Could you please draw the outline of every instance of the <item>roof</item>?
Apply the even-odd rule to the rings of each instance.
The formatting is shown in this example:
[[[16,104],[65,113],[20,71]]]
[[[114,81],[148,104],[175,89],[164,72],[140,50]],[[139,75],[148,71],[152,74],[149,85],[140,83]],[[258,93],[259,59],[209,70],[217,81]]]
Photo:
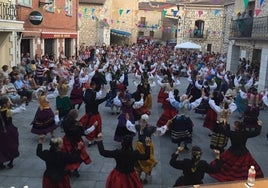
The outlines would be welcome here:
[[[139,10],[145,10],[158,11],[162,11],[164,9],[170,8],[175,6],[177,5],[172,3],[158,2],[140,2],[139,5]]]
[[[107,1],[105,0],[79,0],[79,3],[93,4],[102,5]]]
[[[223,5],[234,4],[235,2],[235,0],[193,0],[191,1],[187,0],[183,0],[179,3],[182,4],[187,3],[189,5],[203,5],[203,6],[207,5],[211,6],[212,5]]]

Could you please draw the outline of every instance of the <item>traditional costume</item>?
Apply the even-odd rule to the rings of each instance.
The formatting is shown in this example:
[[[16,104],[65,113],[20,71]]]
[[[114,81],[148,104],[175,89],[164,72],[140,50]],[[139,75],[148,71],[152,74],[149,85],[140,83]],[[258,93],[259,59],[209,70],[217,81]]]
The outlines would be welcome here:
[[[79,78],[80,77],[76,76],[74,78],[74,82],[72,90],[70,94],[70,100],[73,108],[76,106],[74,105],[78,105],[77,109],[79,109],[83,101],[83,85],[80,83]]]
[[[102,141],[97,141],[99,151],[101,155],[105,157],[114,158],[116,162],[116,167],[112,170],[107,179],[106,184],[106,188],[142,188],[143,186],[141,181],[136,172],[134,168],[134,166],[138,160],[145,160],[149,158],[150,152],[150,147],[146,145],[145,152],[143,153],[138,152],[140,151],[134,150],[132,148],[132,138],[131,136],[131,141],[126,139],[126,138],[130,138],[126,136],[125,141],[122,142],[122,147],[121,149],[111,150],[105,150]]]
[[[136,125],[132,124],[128,119],[126,125],[128,129],[129,130],[133,132],[138,134],[138,140],[135,145],[135,149],[139,151],[141,153],[145,153],[145,138],[147,137],[151,138],[152,135],[161,136],[166,132],[168,128],[167,125],[158,128],[154,126],[150,126],[147,122],[149,118],[148,114],[143,114],[141,117],[141,121],[139,125]],[[154,145],[151,141],[150,148],[150,158],[147,160],[140,160],[136,163],[135,168],[140,176],[143,171],[145,173],[145,177],[144,181],[145,185],[148,182],[147,177],[151,175],[152,169],[156,166],[157,162],[154,156]]]
[[[0,110],[0,160],[0,169],[1,169],[5,168],[4,163],[9,161],[8,166],[9,168],[13,168],[13,160],[17,157],[19,156],[19,149],[18,151],[19,143],[19,135],[17,127],[14,126],[12,122],[12,114],[17,113],[19,109],[13,110],[11,110],[7,108],[2,106]]]
[[[239,128],[233,131],[228,131],[227,134],[231,141],[231,145],[229,149],[222,153],[220,158],[221,158],[222,165],[221,169],[218,173],[212,174],[209,175],[221,182],[230,181],[244,180],[247,179],[248,175],[248,170],[252,164],[255,168],[256,172],[256,178],[263,178],[264,176],[262,171],[260,167],[254,159],[246,147],[246,143],[249,137],[250,138],[255,137],[259,135],[261,131],[261,126],[258,126],[254,131],[250,131],[250,132],[244,130],[246,129],[242,128]],[[214,161],[211,163],[213,164],[216,162]]]
[[[86,136],[86,137],[90,142],[94,140],[101,131],[102,129],[102,123],[101,116],[98,110],[98,106],[102,103],[108,99],[108,94],[104,97],[103,98],[97,97],[97,93],[96,92],[92,86],[93,85],[95,85],[95,82],[92,81],[91,83],[91,87],[85,91],[84,97],[85,107],[85,114],[80,120],[80,122],[84,128],[90,128],[97,120],[98,124],[98,127],[91,133],[87,135]]]
[[[53,137],[53,131],[58,127],[55,122],[54,117],[55,116],[54,113],[50,107],[49,101],[47,101],[46,96],[47,95],[43,94],[39,97],[39,106],[36,113],[33,121],[32,124],[33,125],[31,131],[32,133],[40,135],[49,133],[49,131],[52,135]]]

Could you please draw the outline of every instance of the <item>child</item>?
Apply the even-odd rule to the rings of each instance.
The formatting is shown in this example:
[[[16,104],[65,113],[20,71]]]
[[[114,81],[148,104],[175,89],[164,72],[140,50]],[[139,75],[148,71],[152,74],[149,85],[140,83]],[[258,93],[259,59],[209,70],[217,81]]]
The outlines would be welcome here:
[[[47,91],[45,90],[40,90],[41,93],[39,97],[39,107],[36,113],[33,121],[32,124],[33,125],[31,131],[32,133],[40,135],[49,133],[49,132],[51,133],[51,137],[54,137],[53,131],[57,128],[57,126],[55,122],[54,117],[55,116],[51,108],[50,107],[49,101],[47,101]]]

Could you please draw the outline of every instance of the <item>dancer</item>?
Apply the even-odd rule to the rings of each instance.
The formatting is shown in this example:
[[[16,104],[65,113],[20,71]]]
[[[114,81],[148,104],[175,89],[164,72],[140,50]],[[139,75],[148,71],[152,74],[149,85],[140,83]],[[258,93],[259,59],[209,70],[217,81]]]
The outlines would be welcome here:
[[[128,114],[126,115],[127,123],[126,125],[128,130],[138,134],[138,140],[135,145],[136,151],[137,149],[140,153],[144,153],[145,151],[144,144],[145,146],[145,138],[147,137],[151,138],[152,135],[158,136],[162,136],[167,130],[171,122],[169,120],[166,125],[159,127],[149,125],[148,120],[149,120],[149,116],[147,114],[143,114],[141,117],[139,125],[135,125],[130,122]],[[154,145],[151,141],[150,146],[150,158],[147,160],[140,160],[136,163],[135,168],[139,175],[140,178],[142,174],[143,171],[145,173],[145,177],[143,181],[144,185],[148,183],[148,177],[151,176],[152,169],[156,166],[157,162],[154,156]]]
[[[170,104],[169,100],[164,100],[162,104],[163,112],[158,120],[156,124],[158,127],[164,125],[165,125],[168,120],[173,118],[173,117],[179,113],[177,109]],[[179,102],[180,100],[179,91],[178,89],[174,89],[173,93],[174,97],[175,100]]]
[[[13,162],[15,158],[19,156],[19,149],[18,151],[19,143],[19,135],[17,127],[14,126],[12,122],[12,115],[20,112],[24,109],[18,108],[17,108],[13,110],[10,109],[10,105],[11,103],[9,98],[5,96],[4,96],[0,98],[0,148],[0,170],[5,168],[6,167],[3,163],[8,162],[7,166],[9,167],[7,168],[13,168]]]
[[[116,166],[113,170],[109,175],[106,182],[106,188],[141,188],[143,187],[142,183],[137,174],[135,171],[134,166],[138,160],[146,160],[148,159],[150,155],[150,151],[151,139],[147,137],[145,139],[145,153],[141,153],[137,150],[133,150],[132,143],[133,137],[128,135],[129,136],[125,136],[121,144],[122,148],[121,149],[111,150],[105,150],[103,144],[102,140],[103,138],[101,132],[98,136],[98,138],[97,142],[100,155],[101,155],[105,157],[114,158],[116,161]]]
[[[187,98],[189,97],[185,94],[180,97],[180,102],[176,101],[172,92],[169,92],[169,96],[168,99],[171,105],[178,110],[180,114],[175,115],[171,120],[169,129],[171,130],[171,138],[172,142],[178,144],[179,147],[182,142],[183,142],[185,151],[186,150],[188,150],[187,144],[191,143],[192,141],[192,133],[194,124],[193,123],[188,114],[188,112],[194,109],[198,106],[199,106],[205,94],[204,90],[202,90],[202,96],[194,101],[190,103],[191,97]]]
[[[72,105],[70,99],[67,95],[67,94],[69,87],[67,81],[68,80],[64,78],[60,78],[57,88],[59,94],[56,98],[56,108],[58,111],[60,120],[62,120],[68,113],[72,108]]]
[[[220,153],[218,150],[214,150],[216,161],[215,159],[215,164],[212,165],[207,163],[205,160],[201,160],[202,152],[201,148],[197,146],[193,146],[192,149],[192,159],[189,159],[177,160],[177,156],[178,157],[180,152],[184,150],[184,148],[182,147],[178,147],[176,152],[172,154],[172,157],[170,161],[170,165],[174,168],[183,170],[183,175],[178,178],[175,183],[173,187],[189,185],[194,185],[203,184],[203,180],[205,173],[210,173],[210,174],[218,172],[221,168]]]
[[[89,128],[85,130],[81,125],[79,121],[77,121],[78,113],[77,109],[72,109],[64,119],[62,122],[62,126],[64,130],[65,134],[63,138],[63,146],[62,151],[64,151],[68,153],[71,153],[75,151],[78,151],[78,144],[82,142],[83,144],[84,142],[81,136],[84,136],[94,131],[97,126],[98,126],[98,122],[97,121]],[[70,164],[66,166],[66,170],[68,170],[71,175],[78,177],[80,176],[78,169],[83,161],[87,165],[91,163],[91,160],[86,150],[86,149],[85,145],[82,145],[80,149],[80,161],[76,163]]]
[[[47,93],[46,89],[44,90],[40,90],[41,93],[39,97],[39,106],[36,113],[33,121],[32,124],[33,125],[31,131],[32,133],[40,135],[44,134],[45,135],[50,132],[52,138],[53,136],[54,138],[54,131],[58,126],[56,125],[54,117],[56,117],[55,116],[51,108],[50,107],[49,101],[47,99]]]
[[[74,81],[72,90],[70,94],[70,100],[73,108],[75,108],[76,105],[78,105],[77,108],[79,111],[81,104],[82,106],[83,100],[83,87],[82,83],[80,83],[79,75],[79,71],[76,67],[74,70]]]
[[[221,151],[219,152],[223,152],[224,151],[224,147],[226,146],[228,142],[228,138],[225,133],[228,129],[229,125],[229,119],[231,115],[236,109],[237,107],[233,100],[229,100],[225,98],[223,101],[222,106],[222,107],[219,106],[214,103],[216,102],[212,99],[209,100],[209,104],[212,109],[217,113],[217,120],[218,121],[214,122],[213,129],[212,127],[213,132],[211,136],[211,143],[210,145],[211,149],[216,149]]]
[[[86,90],[84,95],[85,109],[85,114],[80,120],[80,122],[84,128],[90,128],[97,120],[98,124],[98,127],[94,131],[87,135],[86,136],[87,140],[88,138],[88,146],[90,146],[95,143],[94,140],[101,131],[102,129],[102,121],[101,116],[98,110],[98,106],[109,98],[109,93],[107,93],[105,97],[101,98],[98,96],[96,90],[95,92],[96,84],[94,81],[91,81],[90,86],[90,88]]]
[[[123,140],[124,136],[129,135],[135,136],[135,133],[132,132],[127,129],[126,125],[127,119],[126,120],[126,115],[128,115],[129,119],[130,122],[134,124],[135,123],[134,118],[133,110],[134,112],[134,110],[132,106],[131,95],[128,91],[125,91],[122,96],[121,99],[122,102],[121,113],[118,117],[118,123],[115,132],[114,136],[114,140],[118,142],[122,142],[122,138]]]
[[[42,187],[45,188],[71,188],[70,183],[70,178],[68,174],[66,173],[65,168],[67,164],[77,163],[80,159],[79,155],[80,155],[79,149],[80,150],[83,144],[82,142],[78,144],[78,151],[75,151],[71,154],[61,151],[63,145],[63,141],[62,138],[52,138],[50,142],[50,149],[48,150],[43,150],[43,143],[45,139],[45,135],[40,135],[36,151],[36,155],[40,158],[45,161],[46,165],[46,169],[43,175]]]
[[[219,172],[214,174],[210,174],[210,176],[216,179],[221,182],[230,181],[243,180],[247,179],[248,175],[248,169],[253,165],[256,171],[256,178],[263,178],[264,176],[262,171],[260,167],[247,149],[246,145],[248,138],[256,137],[260,134],[262,126],[262,122],[258,120],[258,127],[253,131],[246,131],[244,124],[238,121],[234,121],[234,130],[230,130],[226,132],[227,136],[231,139],[231,144],[230,148],[223,153],[221,155],[222,168]],[[211,163],[213,164],[216,162],[214,161]]]

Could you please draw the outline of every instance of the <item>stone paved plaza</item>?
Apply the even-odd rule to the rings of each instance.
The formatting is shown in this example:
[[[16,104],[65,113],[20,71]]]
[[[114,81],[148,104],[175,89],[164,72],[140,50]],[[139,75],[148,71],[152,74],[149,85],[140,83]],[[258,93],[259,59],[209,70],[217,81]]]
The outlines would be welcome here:
[[[20,156],[14,160],[14,169],[5,169],[0,171],[0,188],[8,188],[12,186],[16,188],[22,188],[25,184],[32,188],[42,188],[42,175],[45,169],[45,163],[36,156],[36,148],[38,137],[30,132],[31,128],[30,124],[38,107],[37,100],[29,104],[26,111],[19,114],[14,115],[13,122],[19,129],[20,147],[19,145]],[[153,141],[155,145],[155,156],[158,162],[152,173],[152,178],[147,185],[143,186],[146,188],[167,188],[172,186],[180,175],[181,171],[173,169],[169,164],[170,156],[176,149],[176,145],[172,143],[168,134],[161,137],[153,137]],[[92,160],[91,165],[86,165],[82,164],[79,171],[81,176],[78,178],[71,177],[72,188],[104,188],[106,179],[109,173],[115,165],[114,159],[105,158],[99,155],[96,145],[87,148],[89,154]],[[249,140],[247,146],[251,153],[262,168],[265,177],[268,177],[268,162],[267,158],[268,150],[268,142],[265,136],[268,131],[267,125],[268,119],[268,112],[266,108],[260,112],[260,118],[264,123],[261,135],[255,138]],[[202,158],[208,161],[213,160],[214,156],[212,151],[209,147],[209,141],[208,130],[202,127],[203,121],[203,117],[192,112],[191,117],[194,123],[193,141],[193,145],[199,145],[203,150],[203,154]],[[102,116],[103,124],[104,145],[106,149],[112,149],[119,148],[120,144],[113,141],[114,134],[117,123],[117,115],[112,115],[110,109],[104,107],[103,103],[99,108]],[[157,102],[157,94],[159,90],[158,86],[152,88],[153,100],[153,107],[149,122],[154,125],[158,119],[162,112],[161,106]],[[186,78],[181,78],[182,83],[178,88],[180,91],[180,95],[184,93],[188,84]],[[206,175],[203,183],[211,183],[216,181]],[[132,83],[132,77],[130,76],[129,84],[130,82],[129,90],[133,93],[135,89]],[[60,136],[64,135],[61,128],[58,128],[55,135]],[[180,154],[180,158],[190,157],[190,152]],[[238,114],[235,112],[232,117],[231,122],[238,118]],[[44,148],[48,149],[49,136],[48,134]],[[79,114],[81,117],[84,113],[84,105],[80,109]],[[51,106],[55,110],[55,99],[51,99]]]

